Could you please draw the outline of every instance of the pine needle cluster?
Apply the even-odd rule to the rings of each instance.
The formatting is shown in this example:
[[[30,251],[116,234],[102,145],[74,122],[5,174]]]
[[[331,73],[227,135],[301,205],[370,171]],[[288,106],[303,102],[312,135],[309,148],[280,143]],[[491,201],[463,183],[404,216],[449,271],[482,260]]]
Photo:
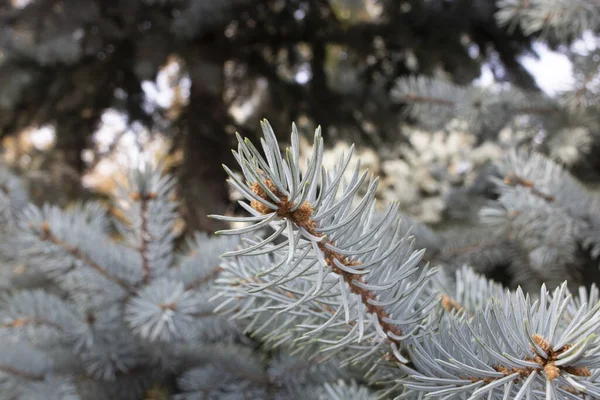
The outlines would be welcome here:
[[[301,172],[298,129],[292,126],[291,145],[281,155],[277,138],[267,121],[263,122],[262,154],[249,140],[238,137],[238,149],[233,153],[244,175],[240,176],[227,167],[231,184],[248,200],[239,204],[249,213],[249,217],[212,217],[245,225],[219,232],[222,236],[241,235],[243,246],[227,253],[218,282],[222,301],[218,309],[246,322],[248,331],[272,347],[293,344],[298,352],[308,358],[335,360],[341,365],[362,370],[367,383],[383,398],[492,399],[577,399],[600,397],[600,343],[596,335],[600,326],[600,308],[596,286],[572,296],[565,282],[550,290],[544,284],[534,293],[505,289],[463,266],[453,274],[423,262],[424,249],[413,249],[414,238],[402,228],[398,206],[394,203],[380,213],[375,205],[376,180],[357,168],[349,179],[344,174],[353,152],[342,156],[332,172],[322,167],[323,145],[320,129],[315,132],[313,148]],[[496,207],[498,217],[516,214],[508,206],[519,207],[519,214],[532,216],[547,203],[559,203],[561,212],[584,213],[591,211],[572,199],[581,198],[583,189],[559,168],[539,155],[517,155],[511,160],[513,169],[499,185],[505,187]],[[542,238],[548,247],[531,250],[530,258],[545,253],[538,261],[540,268],[553,265],[550,237]],[[363,184],[368,185],[364,196],[356,195]],[[538,230],[550,234],[546,226]],[[562,185],[562,192],[551,185]]]

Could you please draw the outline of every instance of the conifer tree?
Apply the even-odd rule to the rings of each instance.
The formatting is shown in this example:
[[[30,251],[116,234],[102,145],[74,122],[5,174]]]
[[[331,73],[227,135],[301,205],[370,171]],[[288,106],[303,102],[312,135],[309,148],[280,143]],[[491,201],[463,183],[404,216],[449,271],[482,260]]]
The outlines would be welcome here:
[[[261,352],[260,343],[248,339],[237,324],[213,313],[214,305],[209,300],[214,294],[214,279],[221,273],[220,254],[235,247],[237,239],[208,237],[205,233],[192,236],[183,250],[174,249],[174,226],[177,216],[172,179],[159,167],[144,165],[132,171],[127,181],[115,194],[111,213],[97,203],[76,204],[65,211],[49,204],[39,208],[30,204],[18,178],[5,169],[0,170],[0,213],[2,220],[0,255],[0,398],[10,400],[140,399],[144,398],[189,400],[200,399],[329,398],[327,393],[343,393],[354,387],[349,372],[342,372],[332,363],[311,363],[285,351]]]
[[[515,144],[528,147],[543,152],[559,163],[569,167],[579,162],[598,142],[596,135],[599,126],[597,93],[598,89],[600,60],[597,37],[600,33],[600,6],[597,1],[573,0],[497,0],[494,17],[499,26],[506,27],[513,33],[520,32],[538,44],[545,44],[567,56],[572,64],[572,76],[574,81],[572,87],[561,89],[552,97],[539,91],[502,81],[487,87],[457,84],[451,80],[429,75],[413,75],[399,78],[390,92],[395,101],[406,106],[405,113],[414,120],[430,129],[440,129],[452,119],[458,119],[467,123],[468,129],[482,140],[495,139],[502,129],[508,127],[527,133],[526,137],[515,138]],[[577,40],[585,42],[577,46],[573,46]],[[502,75],[502,67],[495,75]],[[496,68],[490,60],[491,68]],[[585,44],[586,40],[593,45]]]
[[[483,86],[460,85],[440,77],[417,75],[399,78],[391,91],[392,98],[404,106],[404,111],[411,120],[428,129],[445,131],[451,122],[461,121],[463,127],[481,142],[498,143],[500,135],[509,155],[497,165],[481,172],[479,182],[486,182],[487,191],[473,187],[454,190],[446,198],[448,212],[458,208],[458,215],[471,217],[469,222],[453,220],[461,226],[455,227],[448,222],[436,248],[428,247],[428,260],[456,270],[466,262],[478,271],[513,288],[520,286],[528,292],[537,291],[542,282],[554,288],[567,278],[572,289],[590,282],[600,282],[597,267],[596,231],[597,195],[578,180],[597,182],[599,178],[595,155],[598,148],[598,129],[600,125],[597,96],[600,70],[598,44],[600,5],[593,1],[540,1],[498,0],[495,16],[497,23],[513,32],[521,32],[539,44],[544,44],[568,57],[572,65],[573,85],[552,95],[524,89],[504,82]]]
[[[263,121],[262,154],[249,140],[238,137],[238,149],[234,153],[243,174],[239,176],[226,166],[230,182],[248,201],[240,203],[250,217],[213,217],[247,224],[243,227],[220,231],[221,235],[243,235],[244,247],[225,253],[224,273],[218,280],[223,301],[218,309],[247,322],[247,329],[274,347],[293,342],[304,356],[338,360],[341,365],[362,368],[366,378],[384,398],[489,399],[576,399],[600,396],[600,348],[597,333],[600,326],[600,304],[596,287],[579,289],[578,295],[572,295],[565,282],[550,291],[544,283],[531,295],[520,288],[510,292],[463,267],[454,276],[422,263],[424,249],[414,250],[412,236],[403,230],[397,205],[393,204],[378,215],[374,197],[377,181],[357,168],[349,179],[343,175],[353,154],[343,155],[332,172],[322,167],[323,145],[320,129],[315,132],[314,144],[305,169],[301,170],[298,131],[292,126],[291,145],[281,155],[275,134],[268,123]],[[537,154],[524,159],[515,158],[502,184],[506,187],[495,208],[488,211],[487,216],[506,221],[512,230],[537,230],[538,238],[526,231],[519,237],[540,269],[553,265],[559,257],[568,257],[571,243],[580,234],[572,220],[588,220],[591,199],[574,180]],[[547,226],[538,227],[535,221],[572,227],[573,231],[553,231]],[[369,189],[357,199],[358,189],[365,183]]]

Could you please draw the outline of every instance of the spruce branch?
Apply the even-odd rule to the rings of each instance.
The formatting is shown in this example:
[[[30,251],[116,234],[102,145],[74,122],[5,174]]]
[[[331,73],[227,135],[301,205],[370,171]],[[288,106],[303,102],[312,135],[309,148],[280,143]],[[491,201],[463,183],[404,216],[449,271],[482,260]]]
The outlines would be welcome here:
[[[24,343],[20,341],[12,341],[0,334],[1,341],[0,342],[0,392],[8,398],[15,397],[20,391],[22,387],[31,381],[38,381],[43,380],[45,376],[53,367],[53,362],[44,352],[28,346]]]
[[[341,157],[335,169],[330,172],[321,167],[323,147],[320,129],[316,130],[314,145],[304,173],[300,171],[298,136],[295,124],[292,128],[292,145],[282,158],[272,128],[264,121],[262,125],[265,138],[261,141],[266,160],[249,141],[238,136],[239,148],[234,154],[240,165],[246,181],[242,181],[229,168],[225,167],[230,176],[229,182],[245,196],[249,203],[239,203],[253,216],[241,217],[212,216],[223,220],[245,222],[250,226],[218,232],[224,235],[245,235],[270,227],[274,233],[255,238],[245,237],[242,242],[247,246],[224,254],[235,259],[225,262],[223,273],[217,281],[224,301],[218,308],[249,321],[248,330],[255,333],[262,332],[276,344],[291,340],[304,340],[309,353],[323,346],[330,356],[340,353],[344,356],[343,364],[369,360],[374,362],[409,363],[403,348],[436,303],[437,294],[423,290],[435,270],[419,266],[424,251],[412,251],[412,240],[400,223],[397,205],[392,205],[380,216],[375,216],[374,196],[378,180],[370,178],[366,194],[355,201],[355,195],[367,177],[366,172],[361,174],[358,166],[347,182],[343,177],[352,153]],[[284,240],[277,244],[273,243],[276,238]]]
[[[504,178],[504,183],[511,186],[521,186],[530,189],[532,194],[545,200],[548,202],[555,202],[555,197],[551,195],[543,193],[535,187],[535,183],[530,180],[521,177],[517,175],[513,172],[509,172]]]
[[[571,53],[570,58],[573,63],[573,76],[575,81],[572,89],[561,93],[561,102],[565,108],[571,112],[574,116],[576,121],[587,120],[591,115],[595,115],[598,111],[597,94],[600,87],[600,50],[597,49],[582,53]]]
[[[29,197],[22,182],[10,171],[0,165],[0,195],[0,233],[7,233],[9,229],[13,226],[19,214],[28,203],[29,201]]]
[[[206,314],[200,310],[204,302],[196,291],[185,289],[183,284],[163,278],[158,278],[135,295],[128,303],[125,309],[125,319],[133,331],[149,341],[163,341],[168,342],[177,339],[190,339],[195,332],[194,325],[198,316]]]
[[[599,26],[600,6],[593,0],[498,0],[496,4],[498,8],[495,18],[501,26],[508,26],[513,31],[518,25],[525,35],[529,35],[540,32],[544,35],[551,34],[561,39],[576,38],[587,30],[595,31]]]
[[[231,399],[240,398],[263,399],[321,399],[323,389],[322,384],[345,376],[333,362],[309,362],[302,358],[276,352],[270,358],[239,345],[229,346],[218,344],[212,347],[201,347],[194,350],[198,355],[197,366],[189,370],[179,378],[179,385],[183,390],[173,398],[177,400],[190,400],[208,398],[226,398]]]
[[[57,330],[62,330],[62,327],[50,321],[40,318],[25,317],[21,318],[18,318],[8,321],[0,323],[0,328],[21,328],[27,325],[44,325],[53,328]]]
[[[341,380],[334,383],[325,383],[323,392],[319,398],[319,400],[375,400],[379,397],[370,392],[367,388],[358,386],[354,380],[348,384]]]
[[[512,118],[518,115],[558,115],[559,111],[555,103],[536,94],[522,92],[513,88],[509,89],[495,90],[491,88],[465,87],[453,84],[449,82],[419,76],[402,78],[398,79],[391,91],[391,96],[396,102],[405,104],[407,114],[428,128],[438,129],[454,118],[466,121],[471,129],[478,133],[486,129],[499,131]]]
[[[150,234],[148,231],[148,202],[156,197],[156,193],[141,194],[137,192],[132,194],[134,199],[139,198],[140,206],[140,240],[139,250],[142,264],[143,274],[143,283],[148,284],[151,277],[151,271],[148,256],[148,245]]]
[[[169,269],[173,260],[173,226],[175,222],[176,214],[174,210],[176,203],[172,201],[174,181],[170,176],[162,173],[163,168],[161,165],[153,166],[148,163],[144,163],[138,168],[130,171],[126,184],[120,187],[117,194],[117,205],[120,209],[120,213],[124,216],[124,220],[118,227],[126,243],[132,247],[138,253],[141,278],[136,287],[149,285],[153,278],[159,277]]]
[[[312,356],[317,352],[329,360],[335,355],[343,366],[359,362],[368,368],[366,376],[369,382],[382,384],[381,395],[402,398],[466,398],[557,399],[598,395],[599,344],[596,334],[600,316],[600,303],[585,304],[597,300],[597,292],[580,294],[581,299],[574,302],[564,283],[551,295],[543,285],[538,299],[533,301],[520,290],[511,293],[467,268],[458,270],[454,279],[418,266],[422,252],[412,252],[411,242],[398,220],[397,207],[390,206],[381,218],[373,217],[375,180],[371,179],[365,195],[354,202],[357,190],[367,177],[357,169],[346,182],[343,177],[350,158],[343,155],[332,173],[321,167],[322,144],[319,129],[304,173],[300,172],[297,131],[292,127],[291,147],[282,156],[270,126],[263,121],[262,156],[250,141],[238,137],[238,150],[234,155],[242,170],[242,178],[226,167],[232,185],[248,200],[239,204],[251,215],[247,217],[212,216],[226,221],[245,223],[240,227],[218,232],[223,235],[242,235],[242,245],[227,253],[217,283],[222,302],[217,309],[247,322],[247,332],[262,338],[272,345],[295,343],[300,354]],[[573,206],[565,200],[575,195],[576,181],[555,182],[559,170],[538,159],[510,169],[514,174],[499,182],[507,193],[521,193],[537,207]],[[525,209],[512,218],[528,214]]]
[[[381,305],[375,305],[377,297],[375,293],[365,288],[369,286],[361,273],[351,272],[362,264],[359,260],[354,260],[334,250],[338,248],[334,242],[325,238],[323,234],[317,231],[319,225],[313,218],[313,207],[307,200],[298,206],[286,196],[282,195],[272,181],[264,180],[262,185],[254,183],[251,188],[254,193],[265,201],[269,201],[268,196],[261,186],[266,186],[272,193],[280,199],[276,213],[280,218],[290,221],[313,237],[323,239],[318,241],[317,246],[321,251],[328,267],[335,273],[341,276],[352,292],[359,296],[367,311],[376,316],[380,325],[385,332],[391,332],[395,336],[388,339],[394,343],[400,348],[400,341],[393,337],[402,337],[401,329],[388,322],[391,318]],[[272,211],[257,200],[253,200],[250,205],[262,214],[268,214]]]
[[[599,396],[596,370],[600,364],[598,356],[598,341],[595,333],[600,316],[600,303],[586,310],[587,306],[580,306],[575,320],[564,321],[571,298],[564,284],[551,295],[542,287],[539,300],[533,301],[519,290],[501,297],[490,299],[486,307],[478,310],[470,317],[445,314],[437,331],[409,348],[415,369],[407,368],[410,378],[403,380],[408,388],[423,393],[432,398],[444,398],[450,394],[477,397],[520,399],[527,397],[553,399],[578,398],[568,393],[577,393],[594,396]]]
[[[116,222],[121,234],[115,238],[105,211],[94,204],[77,204],[64,211],[47,205],[42,208],[29,206],[8,232],[22,261],[42,276],[52,292],[11,287],[0,306],[0,397],[18,400],[140,399],[147,395],[151,384],[172,386],[177,380],[179,398],[196,398],[207,395],[206,389],[216,398],[225,393],[236,399],[249,394],[248,387],[260,387],[253,398],[299,398],[298,393],[318,393],[322,383],[345,376],[333,364],[315,363],[302,368],[288,361],[261,363],[259,374],[245,373],[242,365],[236,364],[245,351],[258,354],[236,324],[214,313],[210,299],[214,294],[214,282],[224,270],[220,256],[223,252],[239,249],[237,238],[216,238],[200,233],[187,240],[188,249],[180,252],[174,249],[173,227],[175,202],[171,192],[172,182],[161,168],[142,168],[130,174],[130,179],[115,197],[121,212]],[[195,364],[197,346],[213,350],[216,342],[223,344],[210,358]],[[190,377],[192,385],[200,390],[187,390],[184,377]],[[230,360],[232,368],[220,368]]]
[[[89,207],[75,207],[65,212],[56,207],[46,205],[41,208],[29,205],[22,213],[10,239],[19,255],[27,262],[32,271],[50,280],[67,292],[86,302],[87,311],[94,311],[112,303],[117,299],[123,299],[134,294],[134,284],[140,279],[141,272],[134,271],[135,266],[132,258],[135,254],[131,250],[117,244],[108,236],[104,217]]]
[[[22,378],[29,380],[43,380],[45,376],[41,375],[37,375],[25,372],[26,371],[19,370],[13,367],[5,365],[0,365],[0,372],[1,372],[13,375]]]
[[[39,289],[37,290],[23,290],[12,294],[3,298],[4,307],[0,308],[0,327],[7,330],[22,333],[22,330],[34,327],[45,327],[49,328],[60,336],[67,337],[72,333],[82,328],[83,322],[82,316],[59,297],[51,295]],[[39,340],[44,336],[36,329],[29,334]],[[0,329],[0,334],[6,332]]]
[[[205,233],[197,233],[185,241],[185,248],[182,255],[180,256],[176,267],[167,269],[167,275],[170,279],[182,282],[185,286],[185,290],[209,290],[212,286],[213,281],[218,278],[223,269],[221,265],[222,261],[221,256],[224,252],[230,251],[238,246],[238,239],[230,237],[213,237],[209,236]]]
[[[50,225],[47,221],[43,221],[40,227],[39,238],[43,241],[49,242],[57,246],[73,257],[75,259],[81,262],[96,271],[110,281],[118,285],[128,292],[132,290],[128,282],[123,279],[113,275],[102,266],[92,260],[80,251],[80,249],[72,246],[62,240],[53,233]]]
[[[76,386],[73,381],[67,378],[48,377],[42,380],[37,380],[29,383],[22,388],[21,398],[31,400],[81,400],[81,396],[77,392]]]
[[[513,271],[518,275],[524,276],[526,272],[535,274],[550,287],[555,287],[561,284],[565,278],[574,282],[580,281],[577,275],[585,272],[576,259],[581,249],[592,246],[591,253],[594,253],[595,233],[598,225],[595,208],[595,196],[559,165],[539,153],[515,152],[510,153],[499,166],[502,179],[495,179],[496,189],[499,195],[498,199],[479,211],[482,222],[496,231],[499,237],[506,237],[526,256],[524,268]]]
[[[196,289],[209,283],[213,281],[218,277],[222,270],[221,266],[218,265],[207,271],[205,275],[194,280],[185,285],[186,290]]]

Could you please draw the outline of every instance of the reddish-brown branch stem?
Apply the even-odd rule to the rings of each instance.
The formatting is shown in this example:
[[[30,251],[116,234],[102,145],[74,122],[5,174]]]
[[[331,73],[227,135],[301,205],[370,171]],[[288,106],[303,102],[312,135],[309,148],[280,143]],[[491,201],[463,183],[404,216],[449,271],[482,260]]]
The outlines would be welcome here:
[[[366,283],[362,276],[346,272],[336,266],[334,260],[336,259],[345,266],[355,266],[360,265],[360,262],[351,260],[344,256],[334,252],[325,247],[325,243],[334,244],[330,241],[322,241],[318,246],[323,253],[329,267],[337,274],[342,276],[344,280],[348,285],[352,293],[359,295],[368,312],[376,315],[380,325],[385,332],[391,332],[398,336],[403,335],[399,328],[383,320],[390,317],[382,307],[373,305],[370,301],[376,300],[375,294],[354,284],[353,281],[357,281],[362,283]],[[313,230],[308,232],[315,236],[322,236]],[[394,342],[398,345],[401,345],[397,340],[387,337],[390,341]]]
[[[376,315],[378,321],[384,332],[389,332],[400,337],[402,334],[401,330],[396,326],[384,320],[390,318],[385,310],[380,306],[373,305],[371,301],[376,299],[376,295],[372,292],[355,285],[354,281],[365,283],[364,278],[360,275],[348,273],[336,266],[335,260],[346,266],[356,266],[362,264],[357,260],[352,260],[345,256],[329,249],[325,245],[326,243],[334,245],[333,241],[323,241],[318,244],[319,249],[323,252],[324,257],[329,267],[337,274],[341,276],[348,285],[352,293],[358,295],[369,313]],[[294,205],[288,198],[280,194],[273,182],[266,180],[263,183],[276,195],[281,199],[277,213],[280,217],[292,220],[296,225],[305,229],[312,235],[321,238],[322,234],[316,231],[317,223],[312,217],[313,210],[312,205],[306,202],[292,212]],[[257,201],[252,201],[251,206],[261,213],[273,212]],[[267,194],[256,182],[251,189],[262,198],[267,199]],[[399,341],[388,336],[387,339],[400,347]]]
[[[142,263],[143,275],[143,280],[144,284],[148,284],[151,276],[151,272],[150,265],[147,253],[148,249],[148,222],[147,218],[148,204],[148,200],[146,197],[142,197],[140,204],[140,214],[141,219],[140,236],[141,243],[140,244],[140,250],[139,248]]]
[[[560,366],[556,366],[556,361],[561,354],[573,346],[568,344],[561,348],[556,350],[549,344],[547,340],[540,335],[535,334],[531,337],[537,345],[547,354],[541,356],[533,346],[531,349],[535,355],[533,358],[526,356],[525,361],[538,363],[538,367],[527,367],[523,368],[513,367],[508,367],[501,365],[494,366],[494,369],[506,376],[518,373],[520,379],[525,379],[534,371],[544,374],[548,380],[553,381],[563,372],[578,376],[591,376],[591,371],[586,367]],[[466,377],[473,382],[483,381],[488,384],[501,378],[490,378]]]
[[[151,237],[148,231],[148,206],[150,201],[155,199],[157,195],[153,192],[145,193],[135,192],[131,194],[131,200],[140,202],[140,243],[138,251],[139,251],[141,259],[141,264],[143,276],[142,284],[149,284],[151,277],[151,272],[150,261],[148,257],[148,247]]]
[[[46,325],[56,329],[62,331],[62,327],[50,321],[45,320],[41,318],[27,317],[15,319],[11,321],[0,324],[0,328],[19,328],[25,325],[31,324]]]
[[[551,195],[546,194],[540,191],[536,188],[534,183],[530,180],[521,177],[516,175],[513,171],[505,176],[504,181],[505,184],[513,186],[520,186],[524,187],[529,188],[532,194],[543,199],[548,202],[555,202],[555,197]]]
[[[55,236],[47,222],[43,222],[41,226],[42,233],[41,238],[43,240],[48,241],[60,247],[73,257],[83,262],[112,282],[120,286],[124,289],[129,292],[130,288],[129,284],[124,280],[110,274],[106,269],[87,257],[77,248],[71,246]]]

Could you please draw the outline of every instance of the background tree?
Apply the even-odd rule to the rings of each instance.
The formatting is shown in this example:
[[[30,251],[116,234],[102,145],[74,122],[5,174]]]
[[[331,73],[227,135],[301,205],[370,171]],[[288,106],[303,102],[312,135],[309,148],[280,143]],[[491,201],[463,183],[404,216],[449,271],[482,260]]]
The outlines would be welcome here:
[[[71,0],[5,1],[0,10],[0,110],[0,135],[6,138],[32,126],[54,126],[56,137],[52,164],[66,165],[73,183],[112,149],[99,150],[92,138],[108,108],[119,110],[127,120],[126,129],[169,137],[172,154],[183,153],[177,168],[188,228],[212,230],[217,226],[203,217],[209,212],[224,211],[228,200],[220,163],[231,161],[229,153],[234,127],[251,136],[259,117],[267,117],[281,133],[292,119],[304,125],[319,121],[326,134],[385,149],[387,144],[407,140],[398,124],[406,117],[399,112],[399,104],[391,99],[390,90],[400,75],[442,73],[457,84],[468,84],[480,75],[480,64],[489,62],[497,79],[528,89],[537,89],[533,80],[519,62],[519,55],[531,52],[531,38],[495,23],[496,6],[493,0],[470,1],[306,0],[221,0],[129,0],[125,1]],[[176,92],[167,106],[148,95],[158,73],[169,65],[178,67],[170,83]],[[476,57],[468,51],[474,45],[480,50]]]

